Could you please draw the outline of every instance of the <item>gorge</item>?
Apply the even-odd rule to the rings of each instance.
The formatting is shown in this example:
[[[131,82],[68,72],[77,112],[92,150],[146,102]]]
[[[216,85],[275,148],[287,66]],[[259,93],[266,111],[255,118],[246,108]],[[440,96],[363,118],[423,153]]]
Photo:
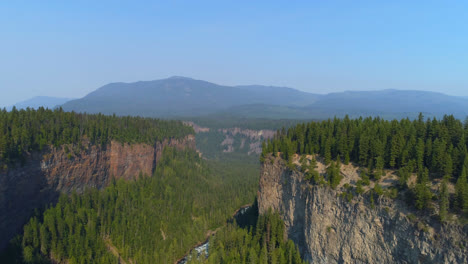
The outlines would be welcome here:
[[[42,208],[47,205],[55,203],[60,193],[69,194],[73,192],[81,193],[87,188],[96,188],[101,189],[105,187],[113,180],[122,179],[131,180],[143,175],[152,175],[161,157],[163,149],[167,147],[173,147],[177,149],[195,149],[195,138],[192,134],[180,139],[173,139],[169,138],[156,142],[152,145],[144,143],[123,143],[112,141],[104,146],[92,144],[86,140],[82,141],[83,148],[78,152],[70,151],[71,145],[64,145],[57,147],[51,146],[44,150],[30,153],[24,166],[18,165],[0,173],[0,249],[4,248],[12,237],[19,232],[36,208]]]

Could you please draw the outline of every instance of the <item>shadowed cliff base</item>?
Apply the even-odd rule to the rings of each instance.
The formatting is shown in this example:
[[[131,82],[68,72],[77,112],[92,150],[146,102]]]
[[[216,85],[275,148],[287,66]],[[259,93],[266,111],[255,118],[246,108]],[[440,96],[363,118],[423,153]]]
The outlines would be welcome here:
[[[263,163],[258,194],[259,214],[267,212],[270,208],[278,212],[284,221],[288,235],[299,247],[303,258],[314,263],[464,263],[468,261],[467,248],[468,227],[451,223],[441,224],[436,220],[424,219],[418,219],[404,203],[381,196],[374,200],[367,195],[357,195],[350,199],[340,194],[347,190],[339,188],[335,190],[328,186],[311,185],[302,171],[290,169],[282,158],[272,158]]]
[[[178,149],[188,148],[195,149],[195,139],[192,134],[180,140],[174,139],[168,139],[156,143],[152,146],[147,144],[124,144],[112,141],[109,145],[101,146],[92,145],[87,141],[84,148],[76,154],[68,151],[73,146],[50,147],[44,151],[30,154],[25,164],[14,167],[0,173],[0,250],[4,249],[12,237],[22,231],[22,227],[33,213],[35,209],[41,210],[48,206],[56,203],[60,193],[65,193],[69,194],[73,192],[82,193],[87,188],[104,188],[114,179],[122,178],[128,180],[137,178],[141,175],[152,175],[165,147],[174,147]]]

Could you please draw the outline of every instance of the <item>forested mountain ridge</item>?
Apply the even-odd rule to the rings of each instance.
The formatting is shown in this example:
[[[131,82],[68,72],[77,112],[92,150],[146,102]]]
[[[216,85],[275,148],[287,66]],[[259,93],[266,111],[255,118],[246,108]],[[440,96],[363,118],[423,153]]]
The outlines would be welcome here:
[[[59,109],[53,111],[41,108],[37,110],[24,110],[0,113],[0,162],[1,166],[0,177],[0,244],[2,249],[8,241],[23,225],[35,208],[41,208],[56,201],[60,193],[82,192],[88,188],[102,188],[111,183],[112,179],[136,179],[141,172],[147,175],[152,174],[162,156],[163,149],[168,146],[180,149],[195,149],[195,140],[192,128],[184,125],[178,121],[165,121],[133,117],[118,117],[98,115],[87,115],[64,112]]]
[[[392,90],[340,92],[322,95],[297,90],[292,88],[255,85],[233,86],[220,85],[200,80],[177,76],[165,79],[152,81],[143,81],[132,83],[112,83],[102,87],[80,99],[73,100],[64,104],[63,108],[68,111],[125,115],[137,115],[151,117],[163,117],[167,118],[194,117],[218,115],[225,117],[266,118],[275,119],[324,119],[336,116],[343,117],[347,114],[353,117],[366,116],[379,116],[387,119],[398,118],[416,118],[419,112],[440,118],[445,114],[452,114],[459,118],[464,118],[468,113],[468,99],[434,92],[406,90]]]
[[[389,119],[394,118],[402,118],[409,117],[413,119],[416,118],[419,112],[436,117],[441,118],[446,114],[451,114],[464,119],[468,114],[468,101],[462,97],[451,96],[436,92],[409,90],[403,90],[387,89],[378,91],[348,91],[337,93],[330,93],[323,96],[316,102],[308,106],[307,109],[312,112],[316,111],[321,112],[331,112],[338,116],[343,117],[347,115],[357,118],[361,116],[378,116]]]
[[[407,119],[387,121],[379,118],[337,119],[298,125],[287,130],[283,130],[265,144],[261,155],[262,169],[258,199],[261,214],[271,208],[280,212],[291,238],[299,245],[303,257],[310,261],[324,261],[330,263],[356,261],[390,263],[403,261],[433,263],[461,263],[467,261],[468,185],[467,178],[468,164],[467,143],[468,122],[464,124],[452,116],[446,116],[442,119],[424,119],[421,114],[417,120],[411,121]]]
[[[113,114],[122,115],[136,115],[158,117],[197,116],[211,114],[226,108],[237,105],[262,103],[296,105],[304,106],[315,101],[318,95],[311,94],[287,88],[261,86],[261,88],[248,86],[236,87],[219,85],[204,81],[183,77],[173,77],[165,79],[152,81],[142,81],[134,83],[112,83],[102,87],[80,99],[69,101],[62,106],[66,110],[72,110],[80,112]]]

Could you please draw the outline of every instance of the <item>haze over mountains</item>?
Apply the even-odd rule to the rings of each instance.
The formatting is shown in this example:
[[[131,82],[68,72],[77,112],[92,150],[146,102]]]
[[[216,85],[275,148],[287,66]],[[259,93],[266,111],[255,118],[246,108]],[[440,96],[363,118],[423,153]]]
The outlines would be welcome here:
[[[124,115],[135,115],[166,118],[204,116],[209,115],[230,115],[246,117],[312,119],[349,115],[353,117],[360,116],[380,116],[388,118],[416,117],[419,112],[423,112],[427,116],[435,116],[439,117],[445,114],[453,114],[462,119],[468,114],[468,98],[452,96],[434,92],[403,90],[360,91],[349,91],[324,95],[309,93],[286,87],[263,86],[259,85],[237,86],[226,86],[189,78],[176,76],[165,79],[152,81],[143,81],[132,83],[111,83],[102,87],[80,99],[72,100],[62,105],[64,109],[70,111]]]
[[[46,108],[50,108],[51,109],[55,107],[63,104],[73,99],[71,98],[52,97],[48,96],[37,96],[27,100],[19,102],[14,105],[17,109],[21,109],[32,108],[36,109],[41,106]],[[8,110],[12,109],[13,106],[8,106],[7,108]]]
[[[316,101],[319,95],[307,93],[289,88],[260,86],[242,86],[230,87],[184,77],[172,77],[167,79],[152,81],[144,81],[133,83],[111,83],[100,88],[81,99],[71,101],[63,105],[65,110],[85,111],[94,113],[99,112],[110,114],[127,115],[125,114],[163,117],[180,116],[197,116],[215,113],[236,106],[254,104],[263,104],[297,106],[306,106]]]

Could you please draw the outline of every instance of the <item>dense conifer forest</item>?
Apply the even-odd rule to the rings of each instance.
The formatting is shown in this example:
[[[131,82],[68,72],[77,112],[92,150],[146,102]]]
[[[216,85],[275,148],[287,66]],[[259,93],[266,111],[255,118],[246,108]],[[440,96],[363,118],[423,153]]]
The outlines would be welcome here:
[[[113,140],[124,143],[147,143],[152,144],[167,138],[181,138],[194,133],[192,128],[184,125],[179,121],[170,121],[137,117],[126,117],[108,116],[100,114],[83,114],[71,112],[64,112],[61,108],[53,110],[41,108],[37,110],[32,109],[20,110],[14,109],[8,112],[4,109],[0,111],[0,169],[19,161],[24,162],[25,154],[32,151],[39,151],[50,145],[59,146],[65,144],[75,144],[79,146],[82,142],[83,138],[87,138],[91,143],[104,145]]]
[[[439,205],[439,212],[441,220],[445,220],[448,210],[468,213],[468,185],[467,181],[468,161],[467,149],[468,137],[468,120],[463,123],[452,116],[444,116],[441,120],[433,119],[425,120],[421,113],[418,119],[412,120],[406,119],[389,121],[380,118],[338,119],[330,119],[325,121],[300,124],[287,130],[279,130],[275,138],[264,143],[260,159],[264,162],[269,152],[278,156],[278,152],[291,165],[293,154],[317,154],[324,159],[325,164],[331,164],[327,171],[330,176],[328,180],[332,187],[336,187],[340,181],[339,166],[341,162],[345,164],[352,162],[366,169],[363,175],[361,183],[368,181],[368,175],[377,179],[383,174],[384,169],[397,170],[400,180],[400,189],[408,188],[407,181],[411,174],[417,173],[417,182],[412,191],[414,195],[413,205],[420,209],[426,209],[431,206],[431,200],[436,200]],[[436,196],[431,193],[430,181],[439,179],[441,183]],[[455,194],[451,197],[447,188],[448,184],[455,184]]]
[[[263,215],[258,216],[258,211],[257,211],[257,220],[251,225],[242,226],[235,223],[231,223],[216,233],[216,234],[210,241],[208,257],[203,256],[197,257],[193,255],[188,263],[193,264],[201,263],[206,264],[236,264],[251,263],[266,264],[270,263],[281,264],[303,264],[298,248],[292,241],[286,238],[284,223],[277,212],[269,212]],[[253,207],[249,211],[259,210]]]
[[[24,228],[24,233],[12,241],[6,259],[14,260],[13,263],[49,263],[50,259],[75,263],[118,263],[118,255],[124,260],[136,263],[172,263],[186,253],[190,247],[205,239],[208,230],[213,230],[224,224],[238,207],[253,200],[256,190],[258,167],[238,164],[221,164],[201,159],[194,150],[178,151],[167,147],[153,177],[141,177],[136,181],[119,180],[103,190],[90,189],[81,195],[74,194],[70,196],[62,195],[57,204],[32,218]]]

